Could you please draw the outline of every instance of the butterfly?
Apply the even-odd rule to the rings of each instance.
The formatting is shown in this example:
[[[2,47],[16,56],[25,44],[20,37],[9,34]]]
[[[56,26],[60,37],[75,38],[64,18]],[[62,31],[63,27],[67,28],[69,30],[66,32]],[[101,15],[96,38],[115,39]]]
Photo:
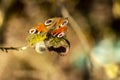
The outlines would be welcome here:
[[[35,45],[35,50],[40,53],[41,53],[47,50],[50,52],[54,53],[54,52],[59,54],[60,55],[64,56],[65,55],[68,53],[70,46],[70,42],[67,40],[66,35],[67,30],[68,18],[54,17],[56,18],[51,18],[47,20],[43,23],[41,23],[34,27],[30,29],[28,30],[30,31],[28,31],[30,35],[29,34],[28,40],[30,44],[31,45]]]

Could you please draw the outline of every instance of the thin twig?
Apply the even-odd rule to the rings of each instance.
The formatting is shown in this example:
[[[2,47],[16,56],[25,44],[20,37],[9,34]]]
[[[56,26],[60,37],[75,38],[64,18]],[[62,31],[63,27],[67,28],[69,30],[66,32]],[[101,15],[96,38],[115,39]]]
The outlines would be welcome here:
[[[9,49],[10,50],[20,50],[18,48],[14,47],[0,47],[0,48],[2,51],[7,53]]]
[[[25,46],[23,47],[0,47],[0,51],[1,49],[2,51],[7,53],[9,50],[14,50],[19,51],[20,50],[24,50],[28,48],[29,47]]]

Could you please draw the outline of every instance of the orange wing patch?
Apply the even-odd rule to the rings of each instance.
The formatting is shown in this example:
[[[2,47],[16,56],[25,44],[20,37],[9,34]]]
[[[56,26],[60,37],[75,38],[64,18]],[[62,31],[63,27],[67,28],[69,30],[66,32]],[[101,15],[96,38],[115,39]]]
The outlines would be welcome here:
[[[54,30],[52,34],[54,35],[55,34],[60,34],[61,32],[65,32],[67,29],[67,27],[65,26],[60,28],[55,30]]]
[[[46,26],[42,23],[38,24],[40,25],[35,26],[35,29],[39,32],[47,32],[47,30]]]

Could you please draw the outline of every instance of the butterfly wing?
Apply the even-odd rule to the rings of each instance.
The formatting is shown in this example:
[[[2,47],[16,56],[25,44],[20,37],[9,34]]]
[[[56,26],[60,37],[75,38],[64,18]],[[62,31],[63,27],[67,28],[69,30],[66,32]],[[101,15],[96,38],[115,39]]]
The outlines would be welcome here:
[[[30,29],[29,32],[29,34],[27,38],[28,42],[30,46],[34,46],[36,51],[36,52],[41,53],[45,52],[46,51],[46,47],[44,43],[44,39],[45,40],[47,36],[46,37],[47,31],[47,30],[44,24],[42,23],[38,24],[40,25],[35,26],[35,27]]]
[[[48,25],[50,26],[46,25],[46,24],[44,25],[48,26],[48,30],[49,28],[47,35],[48,36],[46,40],[45,39],[45,43],[47,47],[48,51],[49,51],[53,53],[58,53],[58,54],[63,56],[67,54],[69,50],[70,46],[70,42],[67,40],[66,35],[67,28],[68,20],[67,18],[54,18],[50,19],[49,18],[46,22],[45,20],[45,23],[49,22],[52,23]],[[53,21],[48,21],[51,20]],[[53,19],[55,20],[52,20]]]
[[[70,47],[70,43],[67,39],[62,37],[63,38],[54,37],[52,37],[50,38],[46,40],[45,39],[45,43],[47,47],[48,51],[52,52],[53,53],[57,53],[62,56],[67,55],[68,52]]]

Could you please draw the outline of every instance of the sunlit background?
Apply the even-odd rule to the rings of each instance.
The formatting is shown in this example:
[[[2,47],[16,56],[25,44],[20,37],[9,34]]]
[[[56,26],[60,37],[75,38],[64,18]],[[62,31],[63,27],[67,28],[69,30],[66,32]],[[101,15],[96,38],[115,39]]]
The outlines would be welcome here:
[[[48,52],[49,53],[40,54],[35,51],[34,48],[29,48],[25,50],[19,51],[13,50],[9,50],[8,53],[4,52],[0,49],[0,80],[120,80],[120,24],[120,0],[0,0],[0,47],[21,47],[27,45],[28,43],[26,39],[28,34],[28,30],[39,23],[44,21],[50,18],[57,17],[68,17],[69,21],[67,33],[67,38],[70,42],[70,50],[66,56],[60,56],[57,54],[52,54]]]

